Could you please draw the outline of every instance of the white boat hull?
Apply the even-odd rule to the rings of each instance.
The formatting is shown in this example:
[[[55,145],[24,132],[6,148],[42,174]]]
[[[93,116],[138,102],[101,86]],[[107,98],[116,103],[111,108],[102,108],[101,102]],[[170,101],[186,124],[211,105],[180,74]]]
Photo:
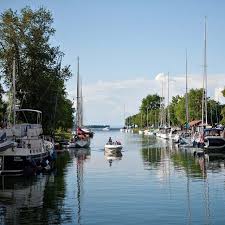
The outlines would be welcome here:
[[[106,144],[105,147],[105,152],[109,153],[113,153],[111,154],[116,153],[117,153],[121,152],[122,148],[122,145],[118,145],[110,144],[112,145]]]

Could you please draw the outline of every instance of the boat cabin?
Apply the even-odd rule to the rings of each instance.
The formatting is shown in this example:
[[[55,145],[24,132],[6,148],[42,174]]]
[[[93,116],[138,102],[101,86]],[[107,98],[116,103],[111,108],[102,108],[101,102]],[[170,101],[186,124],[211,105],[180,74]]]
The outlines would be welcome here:
[[[204,130],[204,134],[205,138],[207,136],[223,136],[223,131],[225,131],[221,128],[207,128],[205,129]]]

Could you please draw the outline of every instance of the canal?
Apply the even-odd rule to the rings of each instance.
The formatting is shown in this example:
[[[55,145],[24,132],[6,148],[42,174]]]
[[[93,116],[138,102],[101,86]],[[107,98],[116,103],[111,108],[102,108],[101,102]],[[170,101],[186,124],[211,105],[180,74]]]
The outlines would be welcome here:
[[[96,132],[90,150],[68,151],[58,155],[56,169],[50,174],[43,174],[31,178],[17,177],[0,177],[0,224],[81,224],[112,225],[119,224],[123,225],[162,224],[225,224],[225,168],[223,159],[211,159],[207,162],[200,158],[196,159],[189,153],[178,149],[168,142],[154,138],[145,138],[136,134],[122,133],[115,131],[103,132]],[[104,145],[110,136],[122,142],[124,146],[122,156],[116,157],[104,156]]]

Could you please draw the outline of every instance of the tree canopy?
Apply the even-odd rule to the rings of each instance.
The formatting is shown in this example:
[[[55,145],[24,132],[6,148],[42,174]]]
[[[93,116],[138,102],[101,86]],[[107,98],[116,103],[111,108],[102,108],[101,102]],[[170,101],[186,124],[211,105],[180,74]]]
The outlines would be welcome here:
[[[160,97],[156,94],[152,94],[154,95],[149,95],[142,99],[139,113],[132,116],[126,119],[126,124],[135,125],[139,127],[143,127],[148,125],[155,126],[159,125],[160,108]],[[173,126],[182,126],[186,124],[186,119],[185,96],[181,96],[177,95],[172,97],[171,103],[167,106],[166,111],[169,106],[170,118],[170,124]],[[193,120],[201,120],[202,110],[202,97],[203,89],[190,89],[188,93],[188,100],[189,122]],[[212,99],[207,98],[208,123],[213,125],[222,122],[225,124],[225,110],[222,105],[218,102]],[[162,114],[166,118],[165,108]],[[225,89],[223,92],[225,97]],[[222,116],[220,115],[222,111]],[[223,120],[221,120],[223,115]]]
[[[53,22],[52,14],[47,10],[43,8],[33,10],[28,7],[22,9],[19,13],[10,9],[2,13],[0,17],[0,62],[1,74],[4,79],[5,84],[10,88],[12,81],[12,69],[13,61],[15,58],[16,66],[16,97],[21,107],[41,110],[43,113],[43,126],[45,132],[52,132],[55,128],[62,127],[66,129],[72,127],[73,117],[72,106],[72,102],[68,99],[65,87],[65,82],[72,76],[69,65],[62,67],[61,62],[64,55],[58,46],[51,46],[50,41],[51,37],[56,33],[52,26]]]

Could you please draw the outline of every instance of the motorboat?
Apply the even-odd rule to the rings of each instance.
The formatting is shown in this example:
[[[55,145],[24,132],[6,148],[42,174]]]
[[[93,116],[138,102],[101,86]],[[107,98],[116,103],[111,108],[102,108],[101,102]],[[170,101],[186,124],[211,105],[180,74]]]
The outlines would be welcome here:
[[[205,153],[209,153],[207,154],[214,153],[225,153],[225,143],[224,130],[221,128],[208,128],[204,130],[204,136],[205,144],[204,149]]]
[[[111,129],[109,127],[105,127],[101,130],[104,131],[109,131]]]
[[[152,130],[146,129],[148,130],[144,130],[144,135],[147,136],[154,136],[155,134],[154,130],[150,129]]]
[[[21,174],[30,175],[38,171],[49,170],[52,166],[55,158],[54,151],[54,145],[49,143],[43,138],[42,119],[42,112],[38,110],[30,109],[19,109],[18,105],[16,105],[16,97],[15,92],[16,88],[15,73],[15,62],[14,60],[13,73],[13,81],[12,85],[13,95],[12,110],[13,108],[13,115],[11,115],[12,121],[9,120],[5,126],[5,127],[0,130],[0,175],[11,175],[15,174],[16,175]]]
[[[36,114],[36,120],[32,122],[28,123],[20,123],[16,121],[15,124],[10,127],[5,128],[1,130],[0,156],[0,174],[23,174],[27,169],[34,172],[41,167],[42,169],[46,168],[50,169],[50,164],[54,157],[54,145],[51,143],[43,139],[42,134],[41,115],[42,115],[41,111],[29,109],[17,109],[14,113],[24,115],[27,113],[31,113]],[[21,116],[19,121],[22,121]]]
[[[106,152],[116,153],[121,152],[121,151],[123,147],[121,143],[122,142],[116,141],[114,142],[110,141],[106,143],[104,147]]]

